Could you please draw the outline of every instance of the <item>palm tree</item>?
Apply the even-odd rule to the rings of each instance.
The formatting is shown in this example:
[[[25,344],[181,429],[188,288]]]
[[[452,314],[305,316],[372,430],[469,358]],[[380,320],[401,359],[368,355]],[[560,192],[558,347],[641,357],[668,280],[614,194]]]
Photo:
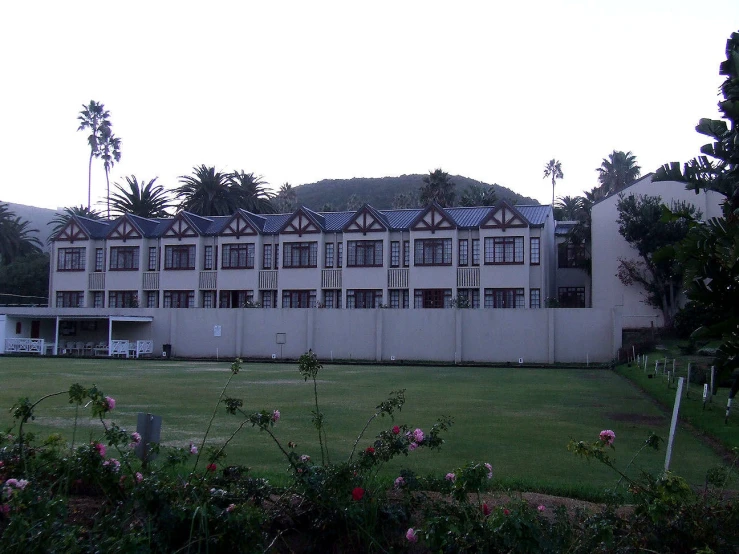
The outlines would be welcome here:
[[[193,176],[180,176],[181,186],[174,190],[176,196],[183,197],[178,209],[189,211],[198,215],[206,216],[221,215],[232,215],[238,208],[238,204],[228,184],[228,174],[215,171],[215,167],[201,166],[193,168]]]
[[[601,185],[603,198],[624,188],[637,180],[640,176],[640,166],[637,165],[636,156],[630,152],[614,151],[608,157],[603,159],[600,167],[595,170],[598,172],[598,179]]]
[[[411,191],[404,193],[396,193],[392,201],[392,209],[399,209],[418,208],[418,196]]]
[[[139,183],[136,176],[125,177],[128,189],[118,183],[113,183],[118,192],[109,197],[109,203],[115,213],[122,214],[128,213],[146,218],[156,218],[169,216],[167,210],[172,207],[168,193],[161,185],[155,185],[157,178]]]
[[[49,243],[67,224],[72,216],[84,217],[88,219],[97,220],[103,220],[103,215],[99,212],[80,205],[81,206],[65,207],[62,213],[57,213],[55,218],[49,221],[47,225],[52,225],[52,232],[49,238]]]
[[[584,197],[579,196],[575,197],[569,196],[564,196],[557,199],[554,205],[555,220],[560,221],[582,221],[586,207],[586,201]]]
[[[30,223],[26,220],[24,220],[9,209],[8,205],[4,203],[0,203],[0,264],[5,265],[9,264],[19,258],[28,254],[40,251],[41,244],[38,238],[31,234],[39,231],[29,227]]]
[[[494,188],[491,186],[473,183],[463,192],[459,204],[461,206],[469,207],[478,206],[494,206],[497,202],[497,195]]]
[[[276,210],[271,201],[275,195],[264,187],[269,184],[264,181],[262,176],[257,176],[253,173],[246,173],[242,170],[229,174],[228,181],[231,192],[240,208],[256,214],[275,213]]]
[[[563,179],[563,174],[561,166],[561,162],[553,158],[545,165],[544,174],[543,178],[551,177],[552,181],[552,188],[553,192],[552,199],[553,206],[555,202],[555,187],[557,179]]]
[[[422,178],[424,185],[420,191],[420,201],[423,206],[435,202],[443,207],[449,207],[453,206],[455,198],[455,184],[451,179],[449,175],[441,169],[437,169]]]
[[[121,157],[120,146],[120,139],[113,134],[109,126],[103,128],[99,145],[100,156],[103,160],[106,178],[106,182],[107,192],[106,196],[107,202],[107,217],[110,218],[110,190],[109,173],[115,162],[119,162]]]
[[[88,106],[84,105],[77,118],[80,122],[78,131],[89,129],[90,133],[87,140],[90,147],[90,154],[88,170],[88,196],[87,209],[90,210],[91,202],[91,170],[93,158],[100,156],[100,142],[104,129],[109,131],[111,124],[109,120],[110,115],[102,103],[91,100]]]
[[[294,188],[290,184],[286,182],[280,188],[276,197],[275,198],[277,211],[280,213],[290,213],[295,210],[297,203],[297,195]]]

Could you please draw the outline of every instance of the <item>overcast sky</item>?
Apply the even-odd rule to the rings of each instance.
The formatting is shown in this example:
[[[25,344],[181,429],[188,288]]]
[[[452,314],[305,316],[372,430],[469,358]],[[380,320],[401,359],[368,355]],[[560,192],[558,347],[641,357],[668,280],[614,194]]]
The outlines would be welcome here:
[[[489,183],[497,183],[545,203],[551,202],[551,181],[542,179],[544,164],[553,157],[561,161],[565,177],[557,186],[556,196],[580,194],[596,185],[596,167],[614,149],[634,152],[645,174],[667,161],[690,159],[707,140],[693,130],[700,117],[718,117],[718,70],[729,34],[739,28],[739,0],[662,0],[484,2],[436,1],[158,2],[54,2],[4,2],[0,8],[0,152],[4,164],[0,200],[52,208],[86,204],[89,148],[76,118],[84,103],[99,101],[110,111],[114,131],[122,140],[122,159],[112,170],[112,183],[132,174],[172,188],[198,164],[261,174],[276,190],[284,181],[296,186],[326,178],[377,177],[427,172],[436,168]],[[106,194],[101,161],[93,162],[93,204]]]

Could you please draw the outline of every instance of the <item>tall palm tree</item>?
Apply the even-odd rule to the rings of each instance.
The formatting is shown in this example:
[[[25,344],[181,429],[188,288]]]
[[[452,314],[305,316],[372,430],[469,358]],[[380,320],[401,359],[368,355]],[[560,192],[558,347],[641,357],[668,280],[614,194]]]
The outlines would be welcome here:
[[[55,218],[48,222],[47,225],[52,225],[52,232],[49,238],[49,242],[65,227],[73,215],[95,220],[102,220],[103,218],[102,214],[96,210],[91,209],[81,205],[80,206],[66,207],[64,208],[62,213],[57,213]]]
[[[41,244],[38,238],[31,234],[39,231],[29,227],[30,223],[18,216],[4,203],[0,203],[0,265],[10,264],[15,260],[27,254],[40,251]]]
[[[554,206],[555,200],[555,187],[557,179],[563,179],[563,172],[561,166],[561,162],[553,158],[545,165],[543,178],[551,177],[552,183],[552,203]]]
[[[281,185],[275,200],[276,206],[278,213],[290,213],[295,210],[297,203],[297,195],[294,188],[287,182]]]
[[[169,208],[173,207],[167,191],[160,185],[155,185],[157,178],[147,181],[143,180],[139,183],[136,176],[125,177],[127,184],[127,188],[118,183],[113,183],[117,191],[109,197],[109,203],[114,213],[121,215],[127,213],[147,218],[167,217]]]
[[[441,169],[437,169],[422,178],[424,185],[420,191],[420,201],[422,205],[427,205],[434,201],[443,207],[450,207],[454,205],[456,184],[452,181],[450,175]]]
[[[608,157],[603,159],[600,167],[595,170],[598,172],[598,179],[603,190],[603,197],[607,196],[622,189],[636,181],[640,176],[641,167],[637,164],[636,157],[631,151],[627,152],[619,151],[613,151]]]
[[[106,196],[107,204],[107,217],[110,218],[110,190],[109,173],[114,164],[120,161],[121,155],[120,146],[121,140],[113,134],[109,126],[103,128],[99,144],[100,156],[103,161],[105,171],[107,192]]]
[[[582,221],[583,217],[585,216],[586,204],[585,198],[580,196],[574,197],[570,196],[558,197],[554,205],[555,219],[559,221]]]
[[[497,195],[493,186],[472,183],[462,194],[459,204],[461,206],[469,207],[478,206],[494,206],[497,202]]]
[[[238,204],[228,184],[228,174],[215,171],[215,167],[200,166],[193,168],[193,176],[181,176],[179,180],[181,184],[174,192],[176,196],[182,197],[179,208],[202,216],[223,215],[233,214],[238,209]]]
[[[77,118],[81,122],[77,131],[86,130],[90,131],[87,141],[90,148],[90,155],[88,167],[88,196],[87,209],[90,210],[91,206],[91,170],[93,158],[100,156],[100,142],[103,132],[110,129],[111,124],[109,119],[110,115],[102,103],[91,100],[88,105],[84,105]]]
[[[266,189],[267,182],[264,181],[262,176],[257,176],[253,173],[246,173],[243,170],[231,173],[228,177],[228,183],[232,193],[239,207],[253,213],[275,213],[276,209],[273,205],[271,201],[275,194]]]

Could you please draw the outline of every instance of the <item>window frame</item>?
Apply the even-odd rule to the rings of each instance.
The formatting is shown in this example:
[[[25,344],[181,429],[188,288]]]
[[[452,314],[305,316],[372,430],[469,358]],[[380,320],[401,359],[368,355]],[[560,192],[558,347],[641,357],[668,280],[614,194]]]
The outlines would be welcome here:
[[[335,259],[334,252],[335,246],[333,242],[329,242],[324,244],[324,268],[329,269],[333,268]]]
[[[94,272],[105,272],[105,248],[95,248],[95,267]]]
[[[318,245],[317,241],[302,241],[300,242],[291,242],[283,243],[283,269],[313,268],[317,268],[317,255]]]
[[[530,265],[540,265],[541,261],[541,247],[541,241],[540,237],[530,237],[530,246],[529,253]]]
[[[195,308],[195,290],[165,290],[163,293],[163,307],[166,308],[180,309]],[[175,298],[177,301],[177,305],[172,305]],[[184,299],[186,305],[182,305],[182,300]]]
[[[79,308],[84,307],[84,291],[56,291],[56,308]]]
[[[138,296],[138,292],[134,290],[112,290],[108,292],[108,308],[135,308],[139,307]]]
[[[458,239],[458,266],[463,267],[467,267],[469,264],[469,246],[468,239]]]
[[[149,247],[148,252],[148,261],[147,265],[148,271],[158,271],[159,267],[159,263],[158,248],[156,247]]]
[[[182,245],[178,244],[176,245],[165,245],[165,257],[164,270],[169,271],[179,271],[194,270],[196,266],[196,246],[193,244]],[[187,266],[181,265],[183,259],[187,262]],[[177,259],[177,264],[175,264],[175,259]]]
[[[140,250],[139,246],[111,246],[109,255],[108,266],[109,271],[138,271],[140,267]]]
[[[525,308],[526,304],[525,292],[525,288],[484,288],[484,308],[489,309],[520,309]],[[511,294],[510,298],[502,296]]]
[[[392,268],[396,268],[400,267],[400,241],[391,241],[390,256],[390,262],[389,266]]]
[[[524,264],[525,257],[524,246],[524,236],[510,236],[508,237],[485,237],[484,248],[484,265],[520,265]],[[508,248],[509,244],[513,248],[509,251]],[[512,259],[509,260],[509,252]]]
[[[383,291],[382,289],[348,289],[346,292],[346,305],[347,309],[373,309],[381,307],[382,303]],[[358,300],[360,305],[358,306]]]
[[[414,239],[414,266],[452,266],[452,238],[426,238],[424,239]],[[441,261],[437,260],[438,250],[439,246]],[[428,254],[430,254],[431,261],[427,261]]]
[[[255,243],[227,243],[222,245],[221,252],[221,269],[227,270],[236,269],[254,269],[256,253],[255,248]]]
[[[282,291],[282,309],[294,309],[315,308],[316,306],[316,289],[288,289]],[[286,303],[290,305],[285,306]]]
[[[541,288],[530,288],[530,298],[529,309],[541,309]]]
[[[62,272],[81,271],[85,271],[86,265],[86,247],[66,247],[57,249],[57,271]]]
[[[351,240],[347,242],[347,268],[352,267],[383,267],[383,240]],[[363,262],[359,263],[360,256]]]

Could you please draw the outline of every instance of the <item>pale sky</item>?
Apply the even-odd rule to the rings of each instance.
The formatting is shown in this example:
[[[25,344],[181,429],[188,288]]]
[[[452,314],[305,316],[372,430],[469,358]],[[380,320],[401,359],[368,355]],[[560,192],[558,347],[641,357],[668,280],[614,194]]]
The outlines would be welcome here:
[[[542,178],[544,164],[553,157],[561,161],[565,177],[557,186],[556,196],[580,194],[596,185],[596,167],[614,149],[634,152],[645,174],[667,161],[692,159],[707,140],[693,130],[700,117],[718,118],[718,70],[729,34],[739,28],[739,0],[664,0],[480,2],[464,1],[375,1],[103,2],[54,1],[3,2],[0,8],[0,154],[4,164],[0,200],[50,208],[86,204],[89,148],[76,118],[83,105],[94,99],[110,110],[114,133],[122,139],[122,159],[112,170],[111,183],[132,175],[172,188],[198,164],[262,174],[275,190],[286,181],[294,186],[327,178],[378,177],[427,172],[436,169],[507,187],[545,203],[551,202],[551,182]],[[106,194],[101,160],[94,160],[92,188],[93,204]]]

